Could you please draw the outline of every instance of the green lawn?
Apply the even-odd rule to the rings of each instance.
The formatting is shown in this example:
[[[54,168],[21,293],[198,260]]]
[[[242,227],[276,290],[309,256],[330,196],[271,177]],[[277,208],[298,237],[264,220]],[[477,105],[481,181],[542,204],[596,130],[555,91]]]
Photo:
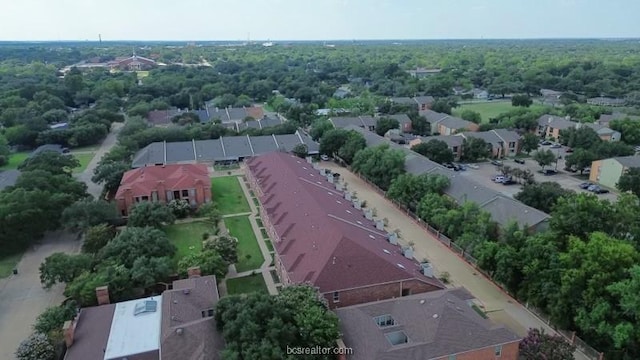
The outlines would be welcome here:
[[[481,114],[483,124],[484,123],[488,123],[491,118],[494,118],[501,114],[505,113],[516,108],[511,105],[511,101],[489,101],[487,102],[480,102],[476,103],[462,104],[458,107],[454,109],[453,114],[454,115],[459,117],[462,111],[467,109],[475,111]],[[534,104],[529,108],[536,108],[543,106],[538,104]]]
[[[93,144],[95,145],[91,145],[80,147],[73,148],[69,151],[72,153],[81,152],[95,152],[99,149],[101,145],[99,144]]]
[[[264,240],[267,247],[270,252],[273,252],[274,250],[272,242],[267,238],[264,239],[266,240]]]
[[[9,156],[8,163],[2,166],[0,166],[0,170],[6,170],[15,169],[29,156],[30,152],[15,152],[17,153],[13,153]]]
[[[224,222],[231,236],[238,238],[238,262],[236,265],[237,272],[241,272],[256,269],[260,267],[264,261],[262,254],[258,245],[257,240],[247,216],[239,216],[235,217],[224,218]]]
[[[13,269],[15,268],[17,264],[20,260],[23,254],[18,252],[17,254],[11,255],[4,257],[0,258],[0,278],[3,278],[11,274]]]
[[[191,222],[193,223],[176,224],[166,227],[166,232],[168,237],[177,248],[177,252],[174,258],[176,262],[186,256],[192,253],[201,251],[202,249],[203,233],[207,233],[212,234],[213,229],[210,225],[204,222]]]
[[[227,288],[229,295],[246,293],[255,292],[259,292],[268,293],[267,287],[261,274],[254,275],[226,280]]]
[[[212,178],[212,189],[211,189],[213,198],[222,214],[230,214],[250,212],[250,207],[245,197],[239,182],[239,178],[235,176],[230,176],[226,177],[220,177]]]
[[[95,155],[95,153],[83,153],[79,154],[73,154],[74,157],[79,160],[80,164],[80,167],[74,169],[73,172],[76,173],[80,173],[84,171],[87,167],[89,163],[93,158]]]

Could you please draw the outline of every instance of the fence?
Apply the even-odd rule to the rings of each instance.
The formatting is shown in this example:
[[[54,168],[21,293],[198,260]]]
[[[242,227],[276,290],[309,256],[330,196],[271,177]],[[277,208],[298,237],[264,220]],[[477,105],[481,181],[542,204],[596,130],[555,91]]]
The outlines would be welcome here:
[[[508,294],[510,293],[504,288],[502,284],[495,282],[491,276],[477,266],[477,260],[446,236],[425,222],[409,209],[405,206],[394,200],[388,199],[397,209],[403,212],[413,219],[417,224],[445,245],[487,278],[495,285]],[[604,354],[596,350],[581,339],[576,336],[575,332],[559,329],[551,323],[550,318],[539,310],[531,306],[528,303],[523,305],[535,316],[541,321],[550,326],[569,343],[576,346],[581,353],[592,360],[604,360]],[[360,174],[356,173],[358,177],[366,183],[379,194],[386,197],[386,192],[381,189],[375,184],[371,182]]]

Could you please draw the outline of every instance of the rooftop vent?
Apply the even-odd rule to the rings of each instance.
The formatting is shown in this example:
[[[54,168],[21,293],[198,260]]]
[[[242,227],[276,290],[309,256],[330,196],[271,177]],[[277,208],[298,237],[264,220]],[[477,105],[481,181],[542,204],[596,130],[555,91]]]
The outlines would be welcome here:
[[[153,300],[145,300],[145,301],[137,303],[135,306],[134,311],[134,316],[135,316],[146,313],[152,313],[156,312],[157,308],[157,301]]]
[[[418,303],[423,304],[426,302],[423,298],[421,301],[420,299],[420,302]]]
[[[438,314],[434,314],[432,317],[432,318],[436,319],[440,316]]]
[[[182,291],[184,295],[186,295],[190,294],[190,289],[186,288],[188,289],[183,289],[183,291]]]
[[[397,264],[397,266],[403,269],[406,269],[404,265],[400,264]]]
[[[183,328],[177,328],[176,330],[176,334],[181,335],[182,335],[184,331]]]
[[[390,255],[391,253],[389,250],[385,249],[383,249],[383,252]]]

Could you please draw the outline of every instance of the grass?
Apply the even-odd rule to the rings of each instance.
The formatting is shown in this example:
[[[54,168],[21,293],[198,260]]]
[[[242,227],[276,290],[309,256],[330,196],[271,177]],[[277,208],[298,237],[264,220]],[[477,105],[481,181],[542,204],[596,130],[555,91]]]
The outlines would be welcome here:
[[[84,171],[95,155],[95,153],[83,153],[79,154],[73,154],[73,155],[80,163],[80,167],[74,169],[73,172],[76,173],[80,173]]]
[[[238,238],[238,246],[237,250],[238,254],[238,262],[236,266],[237,271],[240,272],[257,269],[261,266],[264,261],[264,259],[262,255],[248,217],[246,216],[228,217],[224,219],[225,224],[231,236]]]
[[[267,239],[269,237],[267,232],[266,229],[262,228],[260,229],[261,231],[262,237],[263,239]]]
[[[30,152],[15,152],[17,153],[13,153],[9,156],[8,163],[2,166],[0,166],[0,170],[4,170],[17,169],[18,166],[28,157]]]
[[[517,107],[512,106],[511,101],[490,101],[486,102],[482,102],[463,104],[453,110],[453,115],[460,116],[463,110],[472,110],[477,112],[481,115],[483,123],[488,123],[491,118],[494,118],[501,114],[508,112],[516,108]],[[542,107],[542,105],[534,104],[530,108]]]
[[[266,246],[270,252],[274,252],[273,244],[272,243],[269,239],[265,238],[265,242]]]
[[[71,153],[82,152],[95,152],[99,149],[101,145],[99,144],[93,144],[95,145],[90,145],[81,147],[77,147],[70,150]]]
[[[22,252],[7,256],[0,258],[0,278],[6,277],[10,275],[15,267],[22,257]]]
[[[202,249],[203,233],[212,233],[213,229],[211,225],[204,222],[191,222],[193,223],[176,224],[166,227],[166,233],[171,242],[176,246],[177,250],[173,260],[177,261],[190,254],[200,252]]]
[[[245,197],[239,182],[238,177],[234,176],[228,176],[226,177],[220,177],[212,178],[212,193],[215,200],[218,205],[219,209],[222,214],[230,214],[250,212],[250,207]]]
[[[229,295],[256,292],[269,293],[261,273],[249,276],[243,277],[230,279],[226,280],[227,288]]]

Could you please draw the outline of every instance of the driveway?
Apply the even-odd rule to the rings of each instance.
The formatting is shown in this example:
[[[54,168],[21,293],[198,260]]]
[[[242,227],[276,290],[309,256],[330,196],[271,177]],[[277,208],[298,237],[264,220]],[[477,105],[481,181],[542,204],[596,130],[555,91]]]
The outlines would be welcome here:
[[[117,143],[117,134],[124,124],[122,123],[113,123],[109,133],[100,146],[84,171],[76,176],[79,180],[87,184],[88,189],[88,193],[97,198],[101,195],[103,189],[101,185],[93,183],[91,180],[94,171],[102,157]]]
[[[418,259],[427,258],[434,266],[437,274],[449,272],[452,286],[462,286],[469,290],[483,305],[491,319],[496,322],[504,325],[523,337],[529,328],[543,328],[548,333],[554,334],[556,332],[528,311],[524,306],[520,304],[483,276],[467,263],[418,225],[409,217],[399,210],[385,198],[373,190],[368,184],[346,169],[330,162],[322,162],[321,166],[337,171],[348,184],[349,189],[357,191],[358,197],[366,201],[368,206],[377,210],[378,216],[388,218],[390,229],[397,228],[401,230],[401,243],[406,246],[410,242],[414,242],[414,256]],[[588,359],[576,353],[576,360]]]
[[[60,231],[46,234],[41,243],[33,247],[26,253],[18,264],[18,275],[13,275],[4,279],[0,279],[0,359],[7,360],[15,360],[14,353],[21,341],[28,337],[32,331],[32,325],[37,317],[41,313],[48,307],[60,304],[64,298],[63,294],[64,286],[59,284],[48,290],[42,288],[39,277],[39,267],[46,257],[56,252],[62,252],[73,253],[78,251],[79,245],[75,235]]]

